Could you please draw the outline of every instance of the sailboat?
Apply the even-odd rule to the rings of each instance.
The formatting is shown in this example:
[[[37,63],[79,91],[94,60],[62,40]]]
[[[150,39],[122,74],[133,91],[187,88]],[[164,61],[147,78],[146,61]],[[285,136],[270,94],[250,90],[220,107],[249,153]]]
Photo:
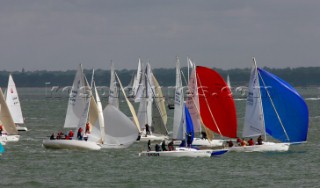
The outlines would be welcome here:
[[[26,131],[28,130],[27,127],[22,126],[24,123],[24,119],[22,113],[21,107],[18,94],[13,78],[11,74],[9,76],[7,92],[6,93],[6,102],[8,106],[10,112],[15,124],[16,124],[18,132],[19,131]]]
[[[185,146],[177,147],[173,150],[165,151],[143,151],[139,153],[139,156],[149,156],[170,157],[209,157],[218,156],[228,152],[228,149],[206,149],[200,150],[196,148],[190,147],[186,147],[186,144]],[[186,134],[187,133],[191,135],[191,143],[194,137],[194,134],[192,120],[189,112],[188,109],[184,103],[183,107],[183,111],[182,118],[179,124],[175,124],[175,127],[173,133],[173,139],[178,139],[185,140],[185,145],[187,141]]]
[[[18,132],[15,124],[11,115],[7,104],[5,100],[4,95],[1,88],[0,89],[0,125],[4,126],[3,127],[2,135],[0,137],[0,141],[3,142],[15,142],[19,141],[20,137],[20,135],[18,135]]]
[[[253,57],[253,64],[250,77],[249,86],[249,91],[247,99],[244,126],[242,135],[246,138],[250,138],[258,136],[264,136],[264,141],[262,145],[258,145],[239,147],[231,147],[229,151],[249,152],[258,151],[262,152],[271,151],[288,151],[291,144],[294,144],[306,142],[308,129],[308,108],[302,96],[289,84],[280,78],[265,70],[257,67],[255,59]],[[268,135],[281,142],[273,142],[267,141],[267,135]]]
[[[151,67],[148,62],[144,70],[144,74],[139,85],[140,86],[138,90],[135,98],[135,102],[139,102],[138,117],[141,131],[143,130],[140,140],[145,141],[151,140],[151,141],[168,139],[168,132],[166,127],[167,117],[164,98],[160,87],[157,80],[151,71]],[[146,123],[151,128],[150,135],[147,135],[145,128]]]
[[[78,69],[70,92],[67,112],[64,125],[64,128],[75,129],[75,133],[80,127],[84,127],[87,122],[89,121],[91,125],[95,124],[95,123],[98,118],[98,113],[96,110],[92,110],[96,104],[92,95],[91,88],[88,83],[83,73],[82,65],[80,64]],[[100,150],[101,148],[97,143],[90,140],[87,141],[83,140],[78,140],[75,135],[71,140],[63,139],[51,139],[43,140],[43,145],[45,148],[56,149],[72,149],[95,150]],[[90,136],[91,137],[95,136],[93,132]],[[101,138],[100,133],[97,137]]]
[[[173,150],[169,151],[144,151],[140,153],[139,152],[139,156],[157,156],[180,157],[209,157],[214,156],[221,155],[227,152],[227,149],[218,149],[214,150],[212,149],[208,149],[200,150],[196,148],[186,147],[186,143],[188,142],[188,137],[185,135],[190,134],[190,141],[192,144],[192,146],[196,146],[192,143],[194,140],[194,127],[193,120],[191,116],[184,100],[184,95],[181,77],[180,62],[177,57],[176,66],[176,80],[174,108],[174,115],[172,141],[174,145],[180,145]]]
[[[221,138],[219,139],[213,138],[213,132],[224,137],[236,138],[237,125],[235,105],[230,90],[219,73],[209,68],[200,66],[193,67],[193,69],[189,79],[187,105],[191,115],[195,129],[195,131],[207,136],[207,138],[203,138],[195,137],[193,144],[195,146],[206,146],[210,147],[223,146],[225,140]]]

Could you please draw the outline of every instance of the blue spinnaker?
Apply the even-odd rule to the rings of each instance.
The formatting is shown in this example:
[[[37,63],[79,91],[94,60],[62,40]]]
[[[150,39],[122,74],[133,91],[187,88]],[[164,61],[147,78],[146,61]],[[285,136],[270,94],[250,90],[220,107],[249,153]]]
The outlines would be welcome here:
[[[259,74],[260,89],[261,93],[262,102],[265,124],[266,132],[274,138],[280,141],[285,142],[303,142],[307,140],[308,124],[308,108],[304,100],[300,94],[289,84],[283,80],[276,76],[262,69],[258,68]],[[288,139],[285,133],[286,130],[288,137]]]
[[[184,105],[185,113],[185,119],[186,123],[185,121],[186,127],[186,132],[187,134],[191,133],[192,137],[191,141],[192,140],[193,142],[194,137],[194,129],[191,116],[190,115],[188,108],[187,109],[186,105]]]

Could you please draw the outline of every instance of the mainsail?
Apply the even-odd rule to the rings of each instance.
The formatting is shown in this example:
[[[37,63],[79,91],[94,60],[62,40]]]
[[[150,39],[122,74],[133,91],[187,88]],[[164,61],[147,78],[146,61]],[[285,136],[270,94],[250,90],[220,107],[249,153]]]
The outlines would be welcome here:
[[[136,96],[135,102],[140,102],[139,104],[138,115],[139,123],[141,127],[141,129],[144,129],[146,124],[149,124],[147,125],[152,126],[152,104],[153,102],[152,91],[149,83],[151,79],[151,70],[149,63],[147,63],[144,71],[144,75],[142,77],[140,86]]]
[[[229,88],[221,76],[215,71],[207,67],[197,66],[196,68],[199,99],[200,109],[200,114],[204,125],[211,130],[221,135],[226,137],[235,138],[237,133],[237,125],[236,110],[233,98]]]
[[[80,119],[83,114],[84,109],[86,104],[86,98],[89,93],[91,93],[89,85],[87,82],[83,73],[82,65],[80,64],[75,77],[69,96],[69,99],[67,111],[64,126],[64,128],[77,128]]]
[[[110,104],[116,107],[117,108],[119,108],[119,95],[117,85],[117,83],[115,79],[115,74],[114,63],[111,63],[111,68],[110,72],[111,72],[110,76],[110,80],[109,95],[108,101],[109,103]]]
[[[184,137],[184,133],[183,129],[184,125],[183,126],[184,119],[183,115],[184,101],[184,96],[182,83],[181,76],[180,63],[179,59],[177,59],[176,66],[176,81],[175,92],[174,111],[173,130],[173,136],[172,134],[173,139],[178,139],[182,140]]]
[[[142,64],[140,58],[139,59],[138,66],[136,76],[135,74],[132,88],[132,93],[134,97],[136,95],[141,83],[142,75]]]
[[[7,92],[6,93],[6,102],[8,106],[10,112],[12,116],[14,123],[19,124],[24,124],[24,119],[22,113],[20,102],[17,90],[11,74],[9,76]]]
[[[261,135],[265,135],[265,130],[263,113],[261,97],[260,91],[260,87],[257,68],[255,63],[254,63],[251,70],[250,79],[248,89],[248,94],[246,104],[245,119],[244,123],[243,132],[242,133],[243,137],[253,137]]]

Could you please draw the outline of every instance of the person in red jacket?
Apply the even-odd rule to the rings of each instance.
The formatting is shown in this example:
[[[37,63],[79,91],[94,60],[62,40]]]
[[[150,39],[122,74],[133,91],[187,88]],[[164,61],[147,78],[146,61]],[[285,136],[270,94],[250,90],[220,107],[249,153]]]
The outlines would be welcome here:
[[[251,146],[255,145],[254,144],[254,142],[252,138],[250,138],[249,142],[248,140],[248,145]]]
[[[0,137],[2,135],[3,127],[4,126],[0,125]]]
[[[90,126],[89,122],[87,122],[85,128],[85,133],[90,134]]]
[[[68,136],[71,140],[73,138],[74,134],[72,130],[70,130],[68,134]]]

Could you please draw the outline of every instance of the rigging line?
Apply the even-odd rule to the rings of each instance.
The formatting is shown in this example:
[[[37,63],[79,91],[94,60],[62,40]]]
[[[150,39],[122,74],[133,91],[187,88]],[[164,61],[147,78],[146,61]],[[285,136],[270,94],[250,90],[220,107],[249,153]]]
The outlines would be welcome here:
[[[204,96],[205,102],[206,100],[206,105],[209,111],[213,121],[214,121],[214,123],[220,135],[222,136],[221,132],[217,123],[212,113],[211,109],[207,100],[206,96]],[[199,78],[199,81],[201,86],[202,93],[204,94],[203,88],[201,82],[200,78],[198,76],[196,73],[197,78]]]
[[[266,85],[260,73],[258,71],[258,74],[262,81],[265,89],[270,100],[274,110],[276,114],[280,124],[281,124],[281,126],[285,134],[288,141],[290,142],[289,136],[288,135],[285,129],[279,114],[278,114],[277,110],[273,101]]]

